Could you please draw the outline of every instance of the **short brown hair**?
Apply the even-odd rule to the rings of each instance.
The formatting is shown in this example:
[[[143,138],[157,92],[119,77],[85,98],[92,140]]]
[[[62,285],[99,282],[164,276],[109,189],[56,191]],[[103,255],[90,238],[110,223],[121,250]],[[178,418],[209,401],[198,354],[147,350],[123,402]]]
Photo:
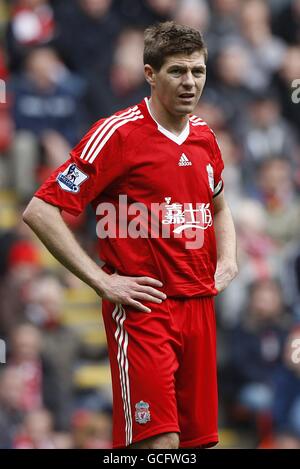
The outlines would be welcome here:
[[[174,54],[183,53],[189,55],[198,50],[203,51],[206,62],[208,56],[207,49],[202,36],[201,32],[191,27],[177,24],[172,21],[166,21],[168,22],[158,23],[147,28],[144,34],[144,64],[150,64],[155,70],[159,71],[165,61],[166,57]]]

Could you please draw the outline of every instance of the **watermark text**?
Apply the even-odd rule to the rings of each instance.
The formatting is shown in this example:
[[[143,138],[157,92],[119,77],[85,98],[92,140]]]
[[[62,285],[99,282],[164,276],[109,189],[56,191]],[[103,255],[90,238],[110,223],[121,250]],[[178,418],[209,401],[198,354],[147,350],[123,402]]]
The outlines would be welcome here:
[[[300,78],[293,80],[292,85],[291,85],[294,90],[292,93],[291,98],[293,103],[295,104],[299,104],[300,102]]]

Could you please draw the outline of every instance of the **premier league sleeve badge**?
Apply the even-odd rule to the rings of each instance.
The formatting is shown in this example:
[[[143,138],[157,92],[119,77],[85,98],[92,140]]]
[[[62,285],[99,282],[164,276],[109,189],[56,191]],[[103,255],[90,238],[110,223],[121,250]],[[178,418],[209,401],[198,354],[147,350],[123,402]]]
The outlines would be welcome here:
[[[59,173],[56,180],[62,189],[68,192],[77,193],[79,192],[80,188],[79,186],[89,177],[85,173],[78,168],[76,164],[73,163],[67,167],[63,172]]]

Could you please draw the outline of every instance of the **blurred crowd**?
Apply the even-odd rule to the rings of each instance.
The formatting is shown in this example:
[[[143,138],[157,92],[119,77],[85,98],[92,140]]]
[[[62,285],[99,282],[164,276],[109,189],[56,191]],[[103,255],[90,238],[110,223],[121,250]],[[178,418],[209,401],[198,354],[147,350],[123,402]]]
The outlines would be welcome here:
[[[88,346],[70,324],[64,324],[62,311],[65,296],[78,285],[72,275],[57,265],[43,261],[39,244],[20,218],[20,213],[35,190],[54,168],[67,159],[69,151],[95,120],[140,101],[150,91],[144,80],[142,60],[144,27],[156,21],[169,19],[198,28],[204,33],[209,52],[207,85],[195,113],[208,123],[217,135],[225,163],[224,177],[226,196],[232,209],[238,236],[239,275],[229,288],[217,297],[217,309],[221,447],[284,448],[300,448],[300,105],[296,85],[300,86],[300,0],[0,0],[0,77],[2,85],[0,100],[0,338],[7,343],[7,364],[0,364],[0,448],[111,448],[111,395],[99,385],[83,392],[74,380],[75,369],[82,363],[95,364],[107,363],[106,347]],[[77,219],[66,215],[65,219],[89,254],[96,258],[95,231],[92,214],[88,211]],[[10,224],[4,215],[8,201],[14,216]]]

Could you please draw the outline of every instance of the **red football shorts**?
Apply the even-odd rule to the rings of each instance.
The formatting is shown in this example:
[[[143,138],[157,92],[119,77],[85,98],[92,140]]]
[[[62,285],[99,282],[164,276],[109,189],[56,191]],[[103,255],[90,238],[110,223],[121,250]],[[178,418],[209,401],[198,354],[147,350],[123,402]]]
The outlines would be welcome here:
[[[162,304],[148,303],[152,310],[151,314],[140,312],[128,306],[115,305],[103,299],[103,314],[107,337],[112,376],[113,398],[113,448],[121,448],[158,434],[169,432],[178,432],[180,437],[180,447],[185,448],[212,446],[218,442],[217,419],[218,409],[216,360],[216,328],[213,296],[198,298],[170,299],[164,300]]]

